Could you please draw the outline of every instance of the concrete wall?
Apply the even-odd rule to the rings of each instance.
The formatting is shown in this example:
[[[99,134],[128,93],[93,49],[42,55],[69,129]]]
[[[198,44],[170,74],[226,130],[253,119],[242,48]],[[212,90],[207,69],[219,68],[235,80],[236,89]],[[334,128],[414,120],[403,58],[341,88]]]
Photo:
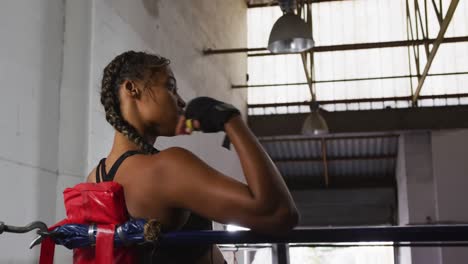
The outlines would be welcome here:
[[[409,223],[409,212],[407,180],[406,167],[405,137],[402,134],[399,139],[398,151],[396,169],[397,195],[398,215],[398,223],[401,225],[405,225]],[[400,263],[411,264],[411,248],[404,247],[396,249],[397,256],[395,259]]]
[[[0,187],[0,220],[10,224],[22,225],[37,219],[52,223],[55,219],[56,184],[59,168],[58,159],[59,151],[59,105],[61,79],[63,43],[63,26],[64,8],[63,1],[57,0],[26,1],[8,0],[3,2],[0,11],[0,34],[2,38],[0,46],[0,82],[2,86],[2,94],[0,98],[0,172],[2,180]],[[28,245],[34,235],[18,235],[4,234],[0,236],[0,263],[25,263],[37,257],[37,250],[28,250]]]
[[[63,189],[82,181],[99,159],[108,153],[113,137],[113,129],[105,122],[102,107],[99,102],[99,87],[103,67],[116,55],[127,50],[141,50],[158,53],[170,59],[183,97],[188,100],[196,96],[205,95],[232,102],[245,113],[246,92],[230,89],[231,83],[244,83],[246,71],[246,56],[241,54],[206,57],[200,52],[205,48],[246,46],[246,7],[244,1],[192,1],[148,0],[128,1],[94,0],[72,1],[47,0],[25,1],[8,0],[2,2],[0,13],[0,33],[2,37],[0,53],[0,79],[3,93],[0,99],[0,124],[2,132],[0,139],[0,171],[4,180],[0,187],[0,220],[10,224],[23,225],[37,218],[50,224],[64,217],[62,194]],[[162,149],[174,145],[185,146],[199,155],[211,165],[239,179],[243,179],[239,163],[234,152],[220,148],[223,137],[222,133],[210,135],[198,135],[158,140],[157,147]],[[28,251],[27,246],[33,238],[33,233],[25,235],[1,234],[0,239],[0,263],[36,263],[38,249]],[[56,258],[57,263],[70,263],[71,252],[59,248]]]
[[[413,132],[400,135],[399,156],[397,168],[397,177],[399,216],[399,225],[418,224],[424,224],[436,219],[434,184],[432,166],[431,132]],[[420,263],[425,263],[432,264],[440,263],[440,248],[399,248],[400,255],[399,260],[401,264]]]
[[[90,134],[88,149],[88,169],[94,167],[100,158],[107,153],[112,143],[112,129],[105,121],[102,107],[99,101],[99,86],[102,75],[102,70],[113,57],[122,52],[131,49],[157,53],[170,59],[172,68],[175,74],[181,95],[186,101],[196,96],[208,95],[223,100],[229,101],[245,111],[246,94],[242,91],[230,90],[230,84],[245,81],[246,67],[246,54],[207,57],[202,55],[202,49],[209,47],[245,46],[246,40],[246,7],[244,1],[148,1],[115,1],[105,0],[94,2],[93,12],[92,73],[91,79],[89,129]],[[182,136],[175,139],[158,139],[155,146],[161,149],[176,145],[185,147],[191,150],[215,167],[227,173],[236,175],[240,179],[238,162],[228,162],[236,158],[234,153],[219,148],[223,139],[222,133],[208,135]]]
[[[146,51],[159,54],[170,59],[172,69],[176,77],[181,96],[187,101],[196,96],[210,96],[233,103],[246,115],[246,91],[230,90],[231,83],[241,83],[245,81],[247,59],[245,54],[241,54],[206,57],[202,55],[202,49],[210,47],[237,47],[246,45],[246,6],[244,1],[205,0],[201,1],[153,1],[149,0],[137,1],[105,1],[94,1],[93,10],[91,77],[88,150],[88,170],[92,169],[102,157],[108,153],[113,139],[113,130],[104,119],[104,112],[99,100],[99,92],[102,70],[113,57],[129,49]],[[192,151],[213,167],[239,180],[244,181],[240,164],[235,152],[221,148],[224,133],[208,134],[197,133],[191,136],[181,136],[174,138],[158,138],[156,146],[159,150],[172,146],[182,146]],[[242,254],[238,254],[238,260],[242,260]]]
[[[468,218],[468,206],[462,202],[468,198],[466,189],[468,185],[466,156],[468,156],[468,130],[453,130],[449,131],[415,132],[403,134],[400,139],[399,157],[397,171],[399,218],[401,225],[412,224],[419,224],[467,222]],[[399,260],[401,264],[412,263],[433,263],[442,264],[463,263],[468,261],[468,255],[463,248],[447,248],[407,248],[399,250]]]
[[[65,188],[73,186],[78,183],[83,181],[84,177],[88,173],[87,168],[87,158],[89,90],[90,76],[91,33],[92,19],[91,14],[92,0],[82,0],[80,1],[66,1],[65,5],[63,22],[64,26],[63,55],[62,78],[59,102],[60,106],[59,126],[59,139],[58,160],[59,172],[56,185],[56,222],[66,217],[62,193]],[[71,254],[69,250],[63,247],[57,247],[55,261],[58,263],[67,263],[71,262]]]
[[[468,130],[460,130],[458,131],[442,131],[432,133],[433,172],[435,187],[434,191],[436,199],[435,208],[436,206],[436,219],[441,222],[457,222],[468,223],[468,205],[466,202],[468,199],[468,194],[467,190],[468,184],[468,164],[467,160],[468,154]],[[468,262],[468,252],[465,248],[446,247],[441,250],[442,263],[447,264],[465,263]]]

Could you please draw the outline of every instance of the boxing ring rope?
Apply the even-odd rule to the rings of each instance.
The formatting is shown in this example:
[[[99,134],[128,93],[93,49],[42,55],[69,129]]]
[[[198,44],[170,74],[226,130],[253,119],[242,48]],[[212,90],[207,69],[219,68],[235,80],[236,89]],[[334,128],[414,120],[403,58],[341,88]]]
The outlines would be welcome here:
[[[309,245],[313,243],[318,244],[310,246],[323,246],[322,243],[328,243],[324,246],[334,246],[329,243],[384,242],[395,243],[396,246],[468,246],[468,225],[464,224],[455,225],[434,225],[402,226],[383,226],[361,227],[334,227],[320,228],[298,229],[293,230],[283,235],[264,235],[249,231],[204,231],[174,232],[161,235],[160,242],[168,245],[211,244],[282,244],[286,243],[305,244]],[[342,246],[355,246],[351,244]],[[393,246],[392,244],[381,246]]]
[[[170,245],[188,245],[211,244],[227,245],[232,244],[255,244],[291,244],[290,246],[334,247],[365,246],[426,247],[468,246],[468,224],[433,224],[431,225],[386,226],[348,227],[330,227],[299,229],[295,229],[284,234],[270,235],[261,234],[251,231],[180,231],[164,233],[160,233],[157,240],[159,244]],[[0,234],[4,232],[19,233],[25,233],[37,229],[39,235],[47,230],[44,223],[37,221],[23,227],[6,226],[3,222],[0,222]],[[42,240],[36,238],[37,245]],[[361,242],[367,242],[364,244],[358,244]]]

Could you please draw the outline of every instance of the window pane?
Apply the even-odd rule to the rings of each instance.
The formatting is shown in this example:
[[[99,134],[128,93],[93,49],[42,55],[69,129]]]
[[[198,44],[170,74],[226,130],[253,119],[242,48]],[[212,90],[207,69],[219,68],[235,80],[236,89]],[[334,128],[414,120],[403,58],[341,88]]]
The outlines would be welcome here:
[[[290,247],[289,251],[291,264],[394,264],[394,256],[393,247],[389,246],[360,246],[358,247],[318,247],[314,248],[310,247]]]
[[[315,70],[313,75],[314,81],[314,90],[319,101],[406,97],[404,100],[356,102],[338,102],[334,104],[322,104],[321,107],[329,111],[364,110],[390,108],[404,108],[412,106],[410,98],[418,83],[418,77],[408,78],[403,76],[416,76],[417,72],[413,46],[357,50],[322,52],[314,53]],[[406,23],[406,0],[362,0],[360,1],[337,1],[316,3],[312,4],[313,20],[313,34],[317,46],[402,40],[407,40]],[[248,57],[249,85],[296,84],[288,85],[248,88],[248,104],[271,104],[310,101],[311,97],[301,57],[295,53],[291,55],[263,56]],[[421,97],[418,106],[440,106],[468,104],[468,97],[456,98],[424,98],[424,96],[464,94],[468,94],[468,45],[466,41],[458,43],[443,43],[439,49],[420,93]],[[271,27],[282,14],[278,6],[248,9],[248,47],[266,47]],[[468,35],[468,1],[460,1],[445,37]],[[277,107],[273,106],[265,109],[253,109],[249,114],[272,114],[306,112],[310,111],[307,106],[288,106]],[[428,11],[429,37],[435,38],[440,27],[430,1]],[[423,71],[427,58],[424,46],[420,45],[415,49],[419,54],[419,73]],[[423,21],[425,21],[425,0],[418,0]],[[380,77],[393,77],[389,79],[359,80],[354,79],[376,78]],[[414,25],[414,2],[412,1],[410,8]],[[449,1],[443,1],[444,14],[449,6]],[[418,37],[423,38],[420,30]],[[449,73],[453,75],[440,75]]]

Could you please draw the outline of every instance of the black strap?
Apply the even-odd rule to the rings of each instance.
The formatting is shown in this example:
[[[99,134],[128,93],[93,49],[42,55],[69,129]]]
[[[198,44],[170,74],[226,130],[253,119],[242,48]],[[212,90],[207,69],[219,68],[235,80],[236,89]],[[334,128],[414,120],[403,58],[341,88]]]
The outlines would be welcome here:
[[[122,163],[126,158],[136,154],[144,154],[143,152],[136,150],[129,150],[121,155],[112,166],[108,173],[106,173],[105,162],[105,158],[101,160],[96,170],[96,182],[98,183],[102,180],[103,182],[108,181],[112,181],[118,169]]]
[[[113,165],[110,170],[108,174],[105,175],[105,181],[112,181],[118,169],[124,160],[128,157],[132,156],[136,154],[143,154],[143,152],[136,150],[130,150],[121,155]]]
[[[96,183],[100,183],[102,180],[102,174],[101,169],[104,167],[101,165],[105,164],[105,160],[107,159],[104,158],[102,159],[101,159],[96,169]],[[105,174],[105,171],[104,172]]]
[[[106,160],[104,157],[100,162],[100,177],[102,182],[104,182],[106,178],[105,162]]]

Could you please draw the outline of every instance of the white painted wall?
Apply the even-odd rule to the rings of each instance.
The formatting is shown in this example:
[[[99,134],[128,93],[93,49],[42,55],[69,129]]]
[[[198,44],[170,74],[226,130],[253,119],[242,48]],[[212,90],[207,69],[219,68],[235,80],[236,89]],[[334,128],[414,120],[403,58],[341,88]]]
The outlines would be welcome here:
[[[0,187],[0,220],[10,224],[23,225],[37,218],[50,224],[64,217],[62,194],[63,189],[82,181],[99,159],[108,153],[114,132],[104,119],[103,109],[99,101],[99,86],[103,68],[111,59],[121,52],[132,49],[158,53],[171,59],[182,95],[186,101],[196,96],[206,95],[230,102],[237,106],[245,113],[246,92],[230,89],[231,83],[244,83],[246,71],[246,54],[238,54],[206,57],[201,54],[204,48],[246,46],[246,7],[244,1],[198,1],[142,0],[134,1],[114,0],[83,0],[79,1],[41,0],[34,1],[9,0],[3,1],[0,10],[0,80],[3,86],[0,101],[0,171],[4,180]],[[242,180],[240,165],[235,154],[220,147],[223,137],[222,133],[208,135],[198,135],[158,140],[157,147],[162,149],[174,145],[185,146],[197,154],[211,165]],[[38,250],[28,250],[27,246],[33,237],[33,233],[26,235],[1,234],[0,239],[0,263],[36,263]],[[70,263],[71,252],[59,248],[56,257],[58,263]]]
[[[104,118],[104,112],[99,100],[99,87],[102,76],[102,70],[112,58],[124,51],[131,49],[157,53],[170,59],[172,68],[176,76],[181,95],[187,101],[193,97],[205,95],[231,102],[245,112],[246,92],[230,90],[230,84],[245,81],[246,67],[246,54],[207,57],[202,55],[202,49],[210,47],[229,47],[246,46],[246,7],[244,1],[148,1],[114,1],[94,1],[93,14],[92,71],[90,97],[90,120],[89,127],[90,133],[88,149],[88,169],[93,168],[99,160],[108,152],[113,140],[113,131]],[[220,148],[223,138],[222,133],[206,135],[182,136],[175,138],[157,139],[156,148],[162,149],[172,146],[183,146],[194,152],[214,167],[241,179],[240,166],[234,153]]]
[[[88,170],[92,169],[102,157],[108,153],[113,139],[113,129],[106,123],[104,112],[99,100],[99,92],[102,70],[115,56],[129,49],[146,51],[159,54],[171,60],[171,65],[176,77],[181,96],[187,101],[197,96],[209,96],[232,103],[246,115],[246,91],[231,90],[231,84],[245,82],[247,58],[245,54],[214,56],[207,57],[201,54],[204,48],[228,47],[241,47],[246,45],[246,6],[244,1],[201,0],[195,1],[146,1],[105,0],[103,1],[94,1],[93,11],[91,76],[88,152]],[[208,134],[197,133],[191,136],[181,136],[174,138],[158,138],[156,146],[159,150],[172,146],[180,146],[189,149],[213,167],[239,180],[244,181],[240,164],[236,154],[221,147],[224,133]],[[242,260],[242,253],[237,258]]]
[[[87,173],[87,157],[89,90],[90,71],[91,33],[92,19],[91,14],[92,0],[82,0],[78,1],[65,1],[64,17],[63,56],[62,77],[59,102],[60,106],[58,148],[58,176],[56,186],[56,211],[55,222],[65,218],[65,211],[62,192],[65,188],[73,186],[82,181]],[[72,263],[70,250],[60,246],[56,247],[55,260],[56,263]]]
[[[66,186],[69,180],[73,183],[77,180],[82,181],[83,177],[87,172],[86,162],[88,130],[88,104],[90,76],[91,28],[91,0],[82,0],[78,1],[67,1],[65,8],[65,27],[63,49],[63,63],[62,78],[60,94],[60,119],[59,152],[58,158],[59,162],[59,184],[57,190],[60,193],[63,189],[62,184]],[[57,216],[63,216],[61,212],[57,212]],[[57,204],[63,206],[63,202],[61,201]]]
[[[63,43],[63,1],[55,0],[22,1],[14,0],[2,1],[0,12],[0,82],[2,86],[0,100],[0,172],[2,180],[0,187],[0,220],[8,224],[24,225],[33,220],[39,219],[48,223],[55,222],[56,183],[58,174],[59,124],[59,106]],[[4,234],[0,236],[0,263],[29,263],[37,257],[38,250],[28,250],[28,246],[34,235],[18,235]]]

